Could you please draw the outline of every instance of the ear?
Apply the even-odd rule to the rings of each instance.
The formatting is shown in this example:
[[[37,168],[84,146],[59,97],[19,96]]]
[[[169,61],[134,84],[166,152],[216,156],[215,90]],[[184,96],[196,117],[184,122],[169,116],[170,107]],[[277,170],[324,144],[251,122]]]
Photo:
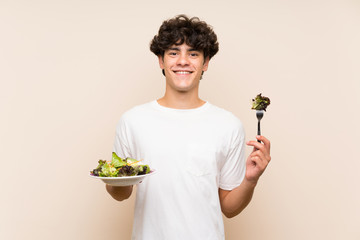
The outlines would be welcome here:
[[[208,58],[210,57],[206,57],[205,61],[204,59],[203,69],[201,70],[206,71],[207,71],[210,59]]]
[[[158,55],[158,59],[160,68],[163,69],[164,69],[164,64],[163,57],[160,55]]]

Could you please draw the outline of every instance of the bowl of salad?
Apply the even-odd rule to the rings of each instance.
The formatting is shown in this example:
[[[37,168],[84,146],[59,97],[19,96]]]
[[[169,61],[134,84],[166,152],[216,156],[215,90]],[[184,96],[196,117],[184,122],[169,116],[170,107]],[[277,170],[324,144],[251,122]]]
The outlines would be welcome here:
[[[128,186],[138,184],[144,180],[147,177],[155,173],[155,169],[150,169],[149,165],[141,164],[142,160],[138,160],[130,158],[125,158],[123,159],[117,156],[116,152],[112,152],[112,161],[100,160],[98,162],[98,166],[90,172],[90,177],[102,180],[105,183],[114,186]]]

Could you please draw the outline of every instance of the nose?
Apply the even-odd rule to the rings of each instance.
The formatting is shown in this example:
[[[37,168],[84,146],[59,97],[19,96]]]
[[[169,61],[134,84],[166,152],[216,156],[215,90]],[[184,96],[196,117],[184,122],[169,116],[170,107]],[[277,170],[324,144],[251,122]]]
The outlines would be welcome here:
[[[180,54],[178,59],[177,64],[183,66],[183,65],[187,65],[189,64],[189,60],[187,55],[185,54]]]

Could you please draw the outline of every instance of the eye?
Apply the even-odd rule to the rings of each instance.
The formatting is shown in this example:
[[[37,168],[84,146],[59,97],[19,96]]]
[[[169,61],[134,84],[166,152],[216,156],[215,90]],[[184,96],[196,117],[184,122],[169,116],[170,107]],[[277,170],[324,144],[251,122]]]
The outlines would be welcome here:
[[[192,52],[194,53],[190,53],[191,58],[192,57],[196,57],[200,55],[196,52]]]
[[[177,52],[169,52],[169,55],[172,56],[176,56],[177,54]]]

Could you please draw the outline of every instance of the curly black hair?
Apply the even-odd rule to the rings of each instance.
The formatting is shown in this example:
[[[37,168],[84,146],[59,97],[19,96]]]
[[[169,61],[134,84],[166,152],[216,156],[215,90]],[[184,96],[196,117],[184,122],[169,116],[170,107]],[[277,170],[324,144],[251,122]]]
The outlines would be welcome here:
[[[206,22],[202,21],[197,17],[189,18],[185,15],[179,15],[163,22],[159,29],[158,35],[155,35],[150,44],[150,49],[155,55],[160,56],[164,56],[164,52],[168,49],[173,45],[181,45],[185,42],[189,46],[195,49],[203,52],[204,58],[209,57],[210,60],[218,51],[219,45],[217,41],[217,37],[212,28]]]

